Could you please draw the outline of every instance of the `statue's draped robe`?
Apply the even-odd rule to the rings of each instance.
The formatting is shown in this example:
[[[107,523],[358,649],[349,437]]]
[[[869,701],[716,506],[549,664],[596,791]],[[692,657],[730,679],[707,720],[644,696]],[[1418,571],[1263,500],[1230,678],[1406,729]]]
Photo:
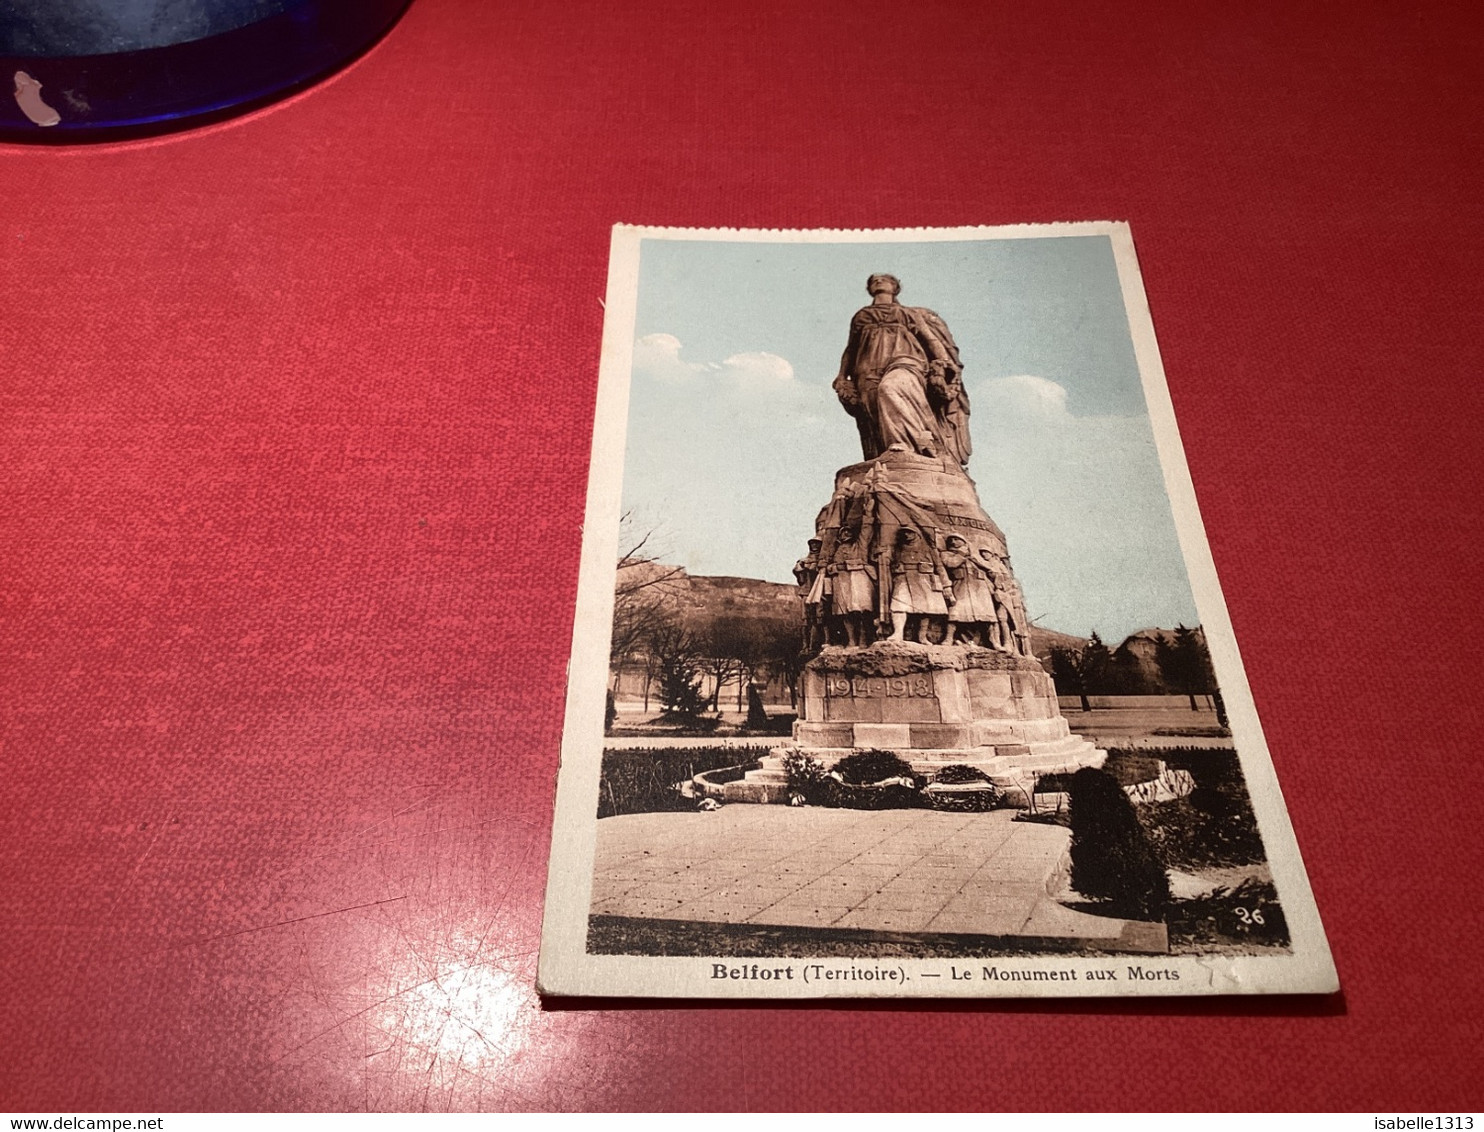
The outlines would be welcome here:
[[[960,438],[955,420],[949,421],[935,411],[928,397],[930,362],[940,362],[956,374],[961,367],[945,324],[932,312],[891,302],[863,307],[852,319],[849,339],[842,362],[842,375],[851,380],[840,396],[858,423],[864,459],[873,459],[897,444],[922,456],[950,455],[963,464],[968,458],[966,413]]]
[[[922,340],[918,321],[911,310],[899,304],[873,304],[862,309],[853,317],[842,371],[853,380],[856,404],[852,409],[860,429],[864,458],[873,459],[897,443],[922,455],[936,455],[943,449],[937,421],[926,396],[926,380],[930,358]]]

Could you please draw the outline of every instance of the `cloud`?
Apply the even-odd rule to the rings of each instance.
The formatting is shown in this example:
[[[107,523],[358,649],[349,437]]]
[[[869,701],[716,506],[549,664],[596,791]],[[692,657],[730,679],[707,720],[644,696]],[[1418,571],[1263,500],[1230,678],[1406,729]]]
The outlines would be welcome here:
[[[738,383],[769,383],[793,380],[794,372],[792,364],[778,355],[762,351],[752,351],[733,354],[721,362],[693,362],[681,359],[682,343],[673,334],[655,333],[639,337],[634,344],[633,359],[633,375],[666,382],[678,382],[701,378],[717,379]]]
[[[682,345],[678,338],[668,334],[656,333],[639,337],[634,344],[632,367],[635,376],[644,376],[660,380],[683,380],[693,376],[705,368],[701,365],[681,361],[680,354]]]
[[[1002,412],[1008,412],[1016,416],[1029,415],[1046,418],[1067,417],[1067,390],[1055,381],[1038,376],[1021,374],[994,379],[980,385],[980,396]]]
[[[718,371],[722,374],[740,380],[779,381],[788,381],[794,378],[793,366],[785,359],[769,352],[745,352],[730,356],[721,363]]]

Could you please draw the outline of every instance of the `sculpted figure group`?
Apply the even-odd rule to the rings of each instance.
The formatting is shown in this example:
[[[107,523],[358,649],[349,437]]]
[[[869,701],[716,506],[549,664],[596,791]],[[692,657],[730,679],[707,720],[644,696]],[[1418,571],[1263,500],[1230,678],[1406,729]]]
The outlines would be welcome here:
[[[894,537],[881,539],[853,508],[832,539],[811,538],[807,555],[795,564],[794,573],[805,608],[804,649],[813,654],[829,644],[863,648],[878,640],[914,640],[926,644],[976,644],[1013,654],[1030,656],[1027,619],[1017,582],[984,547],[974,553],[964,536],[950,533],[939,543],[937,533],[910,526],[897,527]]]
[[[969,408],[959,350],[944,320],[931,310],[898,303],[901,281],[889,274],[871,274],[866,285],[873,302],[855,313],[833,388],[842,406],[856,420],[865,461],[879,463],[866,479],[842,486],[816,520],[816,536],[794,570],[805,609],[804,649],[813,653],[828,645],[865,647],[880,639],[937,644],[974,643],[1007,653],[1030,656],[1028,623],[1020,590],[1004,558],[982,545],[971,547],[973,516],[953,520],[942,500],[924,498],[879,465],[886,453],[903,452],[939,461],[942,471],[961,476],[970,457]]]

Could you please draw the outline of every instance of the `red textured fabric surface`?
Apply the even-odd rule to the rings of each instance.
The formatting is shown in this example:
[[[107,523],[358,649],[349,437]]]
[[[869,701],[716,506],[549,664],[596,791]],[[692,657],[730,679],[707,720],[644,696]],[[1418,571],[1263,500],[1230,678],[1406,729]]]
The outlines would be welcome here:
[[[3,787],[0,791],[0,1106],[29,1110],[1049,1107],[1477,1108],[1479,807],[1480,284],[1478,6],[1331,3],[1033,4],[512,4],[419,0],[383,45],[330,83],[252,117],[161,140],[84,149],[0,150],[6,290],[0,411]],[[1345,988],[1342,999],[808,1008],[644,1007],[542,1009],[532,989],[577,563],[610,225],[914,226],[1069,219],[1131,220],[1197,490],[1253,687]]]

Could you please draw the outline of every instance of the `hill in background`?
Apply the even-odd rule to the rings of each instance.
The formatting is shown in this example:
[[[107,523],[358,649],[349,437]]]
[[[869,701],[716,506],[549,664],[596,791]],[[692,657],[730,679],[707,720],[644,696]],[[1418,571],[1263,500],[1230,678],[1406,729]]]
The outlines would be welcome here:
[[[666,589],[688,627],[704,635],[719,622],[739,618],[797,630],[802,621],[802,602],[793,585],[740,577],[691,575],[681,567],[650,567],[667,573]],[[1157,642],[1162,639],[1168,644],[1173,638],[1173,630],[1150,628],[1132,634],[1119,645],[1109,644],[1109,648],[1129,650],[1139,669],[1157,681],[1159,668],[1155,660]],[[1090,638],[1033,625],[1029,628],[1032,652],[1044,662],[1055,648],[1080,651],[1089,644]]]

